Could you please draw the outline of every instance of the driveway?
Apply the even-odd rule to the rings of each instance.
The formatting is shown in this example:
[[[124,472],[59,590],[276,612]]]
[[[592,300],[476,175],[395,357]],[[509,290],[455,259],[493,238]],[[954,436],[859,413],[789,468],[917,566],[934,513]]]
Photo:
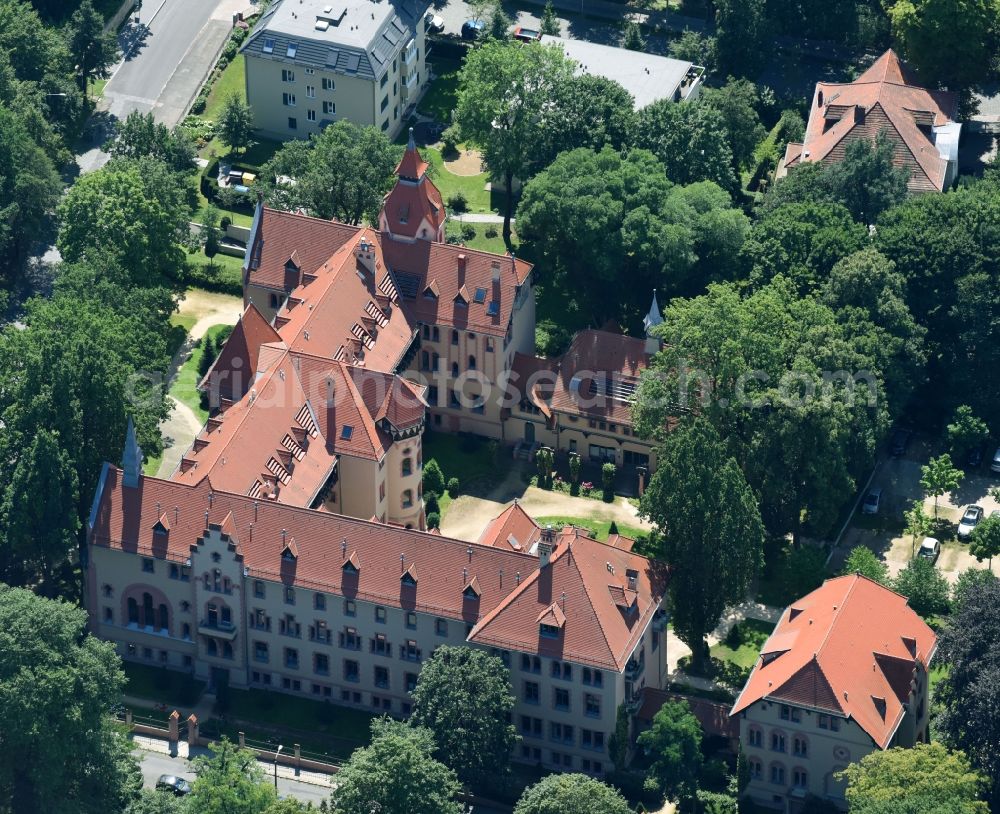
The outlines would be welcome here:
[[[865,545],[883,558],[887,565],[891,576],[897,575],[911,559],[913,550],[921,542],[904,533],[905,522],[902,515],[917,500],[921,500],[926,515],[934,517],[934,501],[932,497],[924,498],[920,485],[921,469],[932,453],[927,444],[917,441],[911,447],[905,457],[884,460],[872,480],[872,485],[883,488],[883,505],[878,517],[856,515],[829,565],[837,571],[848,552],[857,545]],[[954,533],[965,507],[970,504],[978,504],[984,508],[986,515],[1000,506],[989,494],[990,489],[1000,484],[1000,479],[989,476],[987,459],[976,472],[967,472],[958,489],[938,498],[938,517],[952,523],[950,539],[942,538],[942,552],[936,564],[948,581],[954,583],[960,573],[970,568],[986,568],[987,563],[979,563],[968,551],[968,545],[954,540]],[[1000,557],[993,564],[993,571],[1000,576]]]
[[[121,41],[124,57],[114,69],[92,121],[88,147],[77,157],[81,172],[99,169],[108,159],[100,149],[114,119],[124,119],[131,112],[152,112],[156,120],[172,128],[182,120],[217,58],[232,28],[233,15],[238,12],[249,13],[253,8],[250,0],[146,0],[139,14],[140,24],[129,23],[123,30]]]

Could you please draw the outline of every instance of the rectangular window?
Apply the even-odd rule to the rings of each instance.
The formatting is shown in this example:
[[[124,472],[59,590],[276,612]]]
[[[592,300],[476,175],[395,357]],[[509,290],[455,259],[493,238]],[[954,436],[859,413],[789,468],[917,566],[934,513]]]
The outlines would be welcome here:
[[[317,118],[315,110],[311,109],[307,111],[307,121],[312,122],[316,122]]]
[[[295,94],[289,93],[282,93],[282,101],[284,106],[296,106],[296,99]]]
[[[254,580],[254,598],[265,598],[265,583],[260,580]]]
[[[295,605],[295,592],[294,588],[290,587],[286,587],[284,591],[284,600],[285,604],[291,605]]]
[[[386,86],[388,79],[388,73],[387,73],[382,76],[382,77],[380,81],[380,88],[384,88]]]
[[[374,667],[374,680],[375,686],[381,689],[389,689],[389,672],[387,668],[379,666]]]
[[[389,122],[387,118],[382,124],[380,128],[383,131],[387,131],[389,127]]]
[[[406,612],[406,626],[408,629],[415,630],[417,627],[417,617],[416,613],[412,612]]]
[[[264,38],[263,43],[262,49],[263,53],[268,54],[272,54],[276,43],[273,38]]]
[[[384,634],[377,634],[374,638],[370,640],[370,651],[375,654],[385,656],[391,655],[391,646]]]
[[[601,700],[600,696],[588,693],[584,694],[585,706],[585,716],[596,718],[601,718]]]
[[[295,82],[295,75],[294,71],[287,69],[282,69],[282,82],[291,83]]]
[[[316,593],[314,596],[314,610],[326,611],[326,598],[324,594],[320,593]]]
[[[772,751],[784,753],[786,750],[786,742],[784,734],[778,733],[772,733],[771,738],[771,749]]]
[[[525,703],[534,704],[540,704],[540,692],[539,683],[532,681],[524,681],[524,699]]]
[[[288,117],[288,129],[293,130],[297,129],[297,119],[294,117]]]
[[[145,573],[154,573],[154,560],[149,558],[144,558],[142,562],[142,571]]]
[[[785,785],[785,768],[779,765],[773,765],[771,768],[771,783],[777,785]]]
[[[375,609],[375,620],[377,623],[384,624],[386,623],[387,613],[385,608],[381,606],[377,606]]]
[[[293,648],[285,648],[284,653],[284,666],[291,669],[298,669],[299,664],[298,653],[297,649]]]
[[[407,672],[405,675],[405,684],[407,693],[412,693],[415,689],[418,679],[418,675],[414,673]]]
[[[324,115],[336,115],[336,103],[331,101],[323,100],[323,111]]]
[[[435,620],[435,631],[437,636],[446,637],[448,634],[448,624],[446,620],[439,618]]]
[[[570,701],[569,690],[562,688],[556,688],[553,692],[553,706],[556,710],[563,711],[569,711],[570,707]]]
[[[315,86],[309,85],[306,88],[306,94],[308,98],[316,98],[316,90]]]
[[[316,653],[314,656],[314,672],[319,675],[329,675],[329,658],[327,654],[323,653]]]
[[[305,68],[304,71],[306,75],[313,75],[316,71],[312,68]]]
[[[344,615],[350,617],[356,616],[356,605],[354,601],[348,599],[344,601]]]
[[[259,662],[267,663],[269,659],[268,643],[256,641],[254,644],[254,659]]]
[[[603,752],[605,747],[605,736],[604,732],[584,729],[582,732],[582,746],[585,748]]]
[[[357,661],[351,660],[344,660],[344,680],[349,682],[356,683],[359,681],[359,666]]]
[[[322,90],[327,91],[331,91],[335,90],[335,83],[333,79],[324,77],[321,81],[322,86]]]

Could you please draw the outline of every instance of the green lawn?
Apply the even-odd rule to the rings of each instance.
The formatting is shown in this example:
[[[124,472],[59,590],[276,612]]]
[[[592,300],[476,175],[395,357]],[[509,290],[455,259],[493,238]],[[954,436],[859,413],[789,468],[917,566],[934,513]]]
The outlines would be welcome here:
[[[534,519],[541,527],[549,523],[557,528],[568,525],[578,526],[591,531],[597,540],[604,541],[608,539],[611,522],[606,520],[597,520],[578,517],[542,516]],[[618,530],[621,535],[634,540],[646,536],[647,532],[636,527],[618,524]],[[603,505],[598,500],[597,505]]]
[[[254,723],[259,727],[251,731],[243,729],[249,739],[267,741],[275,738],[294,737],[303,748],[311,751],[346,757],[357,747],[366,745],[370,740],[370,723],[374,715],[366,711],[264,690],[230,690],[227,717]],[[231,725],[226,728],[240,729],[240,726]],[[285,740],[286,749],[292,744]],[[311,737],[305,742],[303,735]]]
[[[495,210],[493,206],[493,193],[484,188],[490,178],[485,171],[475,175],[455,175],[446,168],[440,150],[432,146],[420,147],[420,154],[430,165],[428,175],[438,188],[446,205],[451,213],[456,214],[449,205],[449,200],[455,195],[460,193],[466,198],[467,212],[480,213],[499,211],[499,199]]]
[[[462,225],[456,218],[450,218],[446,223],[446,235],[462,238],[463,242],[470,248],[502,255],[507,253],[507,248],[502,236],[502,224],[471,223],[467,224],[475,230],[475,237],[466,240],[462,235]],[[516,252],[519,245],[516,232],[512,232],[512,246]],[[487,237],[486,230],[491,225],[495,228],[497,233],[495,237]]]
[[[929,689],[932,695],[937,684],[948,675],[950,668],[946,665],[940,662],[933,664],[929,674]]]
[[[493,454],[488,440],[476,436],[448,434],[430,431],[423,436],[423,459],[425,463],[434,458],[441,468],[446,482],[453,477],[458,478],[460,483],[460,492],[467,492],[471,489],[487,489],[503,480],[512,462],[507,455]]]
[[[203,353],[202,346],[200,342],[192,351],[191,355],[181,368],[170,388],[169,394],[190,408],[203,424],[208,419],[208,412],[201,407],[200,394],[197,388],[200,378],[198,370]],[[213,339],[228,326],[222,325],[215,325],[210,328],[205,335]]]
[[[127,682],[124,692],[128,695],[168,705],[191,706],[195,704],[204,689],[204,682],[199,681],[187,674],[155,666],[125,662],[124,666]]]
[[[458,74],[462,64],[460,60],[452,58],[441,58],[431,57],[428,61],[429,67],[435,72],[436,76],[418,105],[418,112],[431,117],[443,124],[450,124],[457,101],[458,79]]]
[[[774,624],[754,619],[747,619],[734,626],[724,642],[717,644],[710,649],[711,656],[722,661],[730,662],[742,668],[750,668],[755,664],[761,648],[774,629]]]
[[[217,120],[228,97],[234,93],[245,100],[246,96],[245,81],[245,61],[243,55],[239,54],[236,58],[231,61],[216,80],[208,97],[205,110],[201,115],[206,119]]]
[[[237,296],[242,294],[242,276],[243,258],[218,253],[212,258],[208,258],[202,250],[194,254],[189,255],[189,263],[192,268],[190,275],[190,284],[196,287],[202,287],[213,290],[217,290],[219,285],[225,286],[227,292]]]

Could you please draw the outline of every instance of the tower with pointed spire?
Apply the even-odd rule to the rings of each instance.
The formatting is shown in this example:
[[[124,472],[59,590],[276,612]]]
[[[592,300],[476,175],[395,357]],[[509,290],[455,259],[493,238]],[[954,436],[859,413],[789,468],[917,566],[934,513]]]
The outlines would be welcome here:
[[[440,192],[425,174],[429,164],[422,159],[416,147],[412,128],[410,128],[407,147],[395,171],[398,179],[392,191],[386,196],[379,219],[380,231],[389,237],[409,242],[420,240],[443,242],[445,238],[445,227],[446,213]]]
[[[123,486],[137,488],[142,473],[143,455],[141,448],[138,443],[132,416],[128,420],[126,437],[122,460],[123,478]]]
[[[661,340],[655,335],[652,330],[663,323],[663,319],[659,308],[655,289],[654,289],[652,301],[649,311],[644,318],[643,323],[646,336],[646,340],[645,349],[646,353],[651,355],[657,352],[661,349]]]

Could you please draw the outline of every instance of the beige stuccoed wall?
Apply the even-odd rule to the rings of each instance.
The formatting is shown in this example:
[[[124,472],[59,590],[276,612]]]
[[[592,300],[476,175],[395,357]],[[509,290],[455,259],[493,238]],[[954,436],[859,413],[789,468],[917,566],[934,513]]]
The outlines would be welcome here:
[[[386,463],[382,471],[387,481],[387,500],[388,522],[410,528],[423,528],[421,499],[422,445],[421,435],[395,441],[386,454]],[[407,490],[412,491],[412,505],[408,508],[403,507],[403,493]],[[407,476],[402,475],[402,466],[404,458],[409,458],[411,462],[411,474]]]
[[[341,454],[339,458],[339,480],[335,488],[337,494],[339,511],[350,516],[365,519],[382,516],[386,511],[387,499],[379,500],[379,484],[385,480],[387,474],[379,471],[378,463],[374,461]],[[388,495],[388,483],[386,490]]]

